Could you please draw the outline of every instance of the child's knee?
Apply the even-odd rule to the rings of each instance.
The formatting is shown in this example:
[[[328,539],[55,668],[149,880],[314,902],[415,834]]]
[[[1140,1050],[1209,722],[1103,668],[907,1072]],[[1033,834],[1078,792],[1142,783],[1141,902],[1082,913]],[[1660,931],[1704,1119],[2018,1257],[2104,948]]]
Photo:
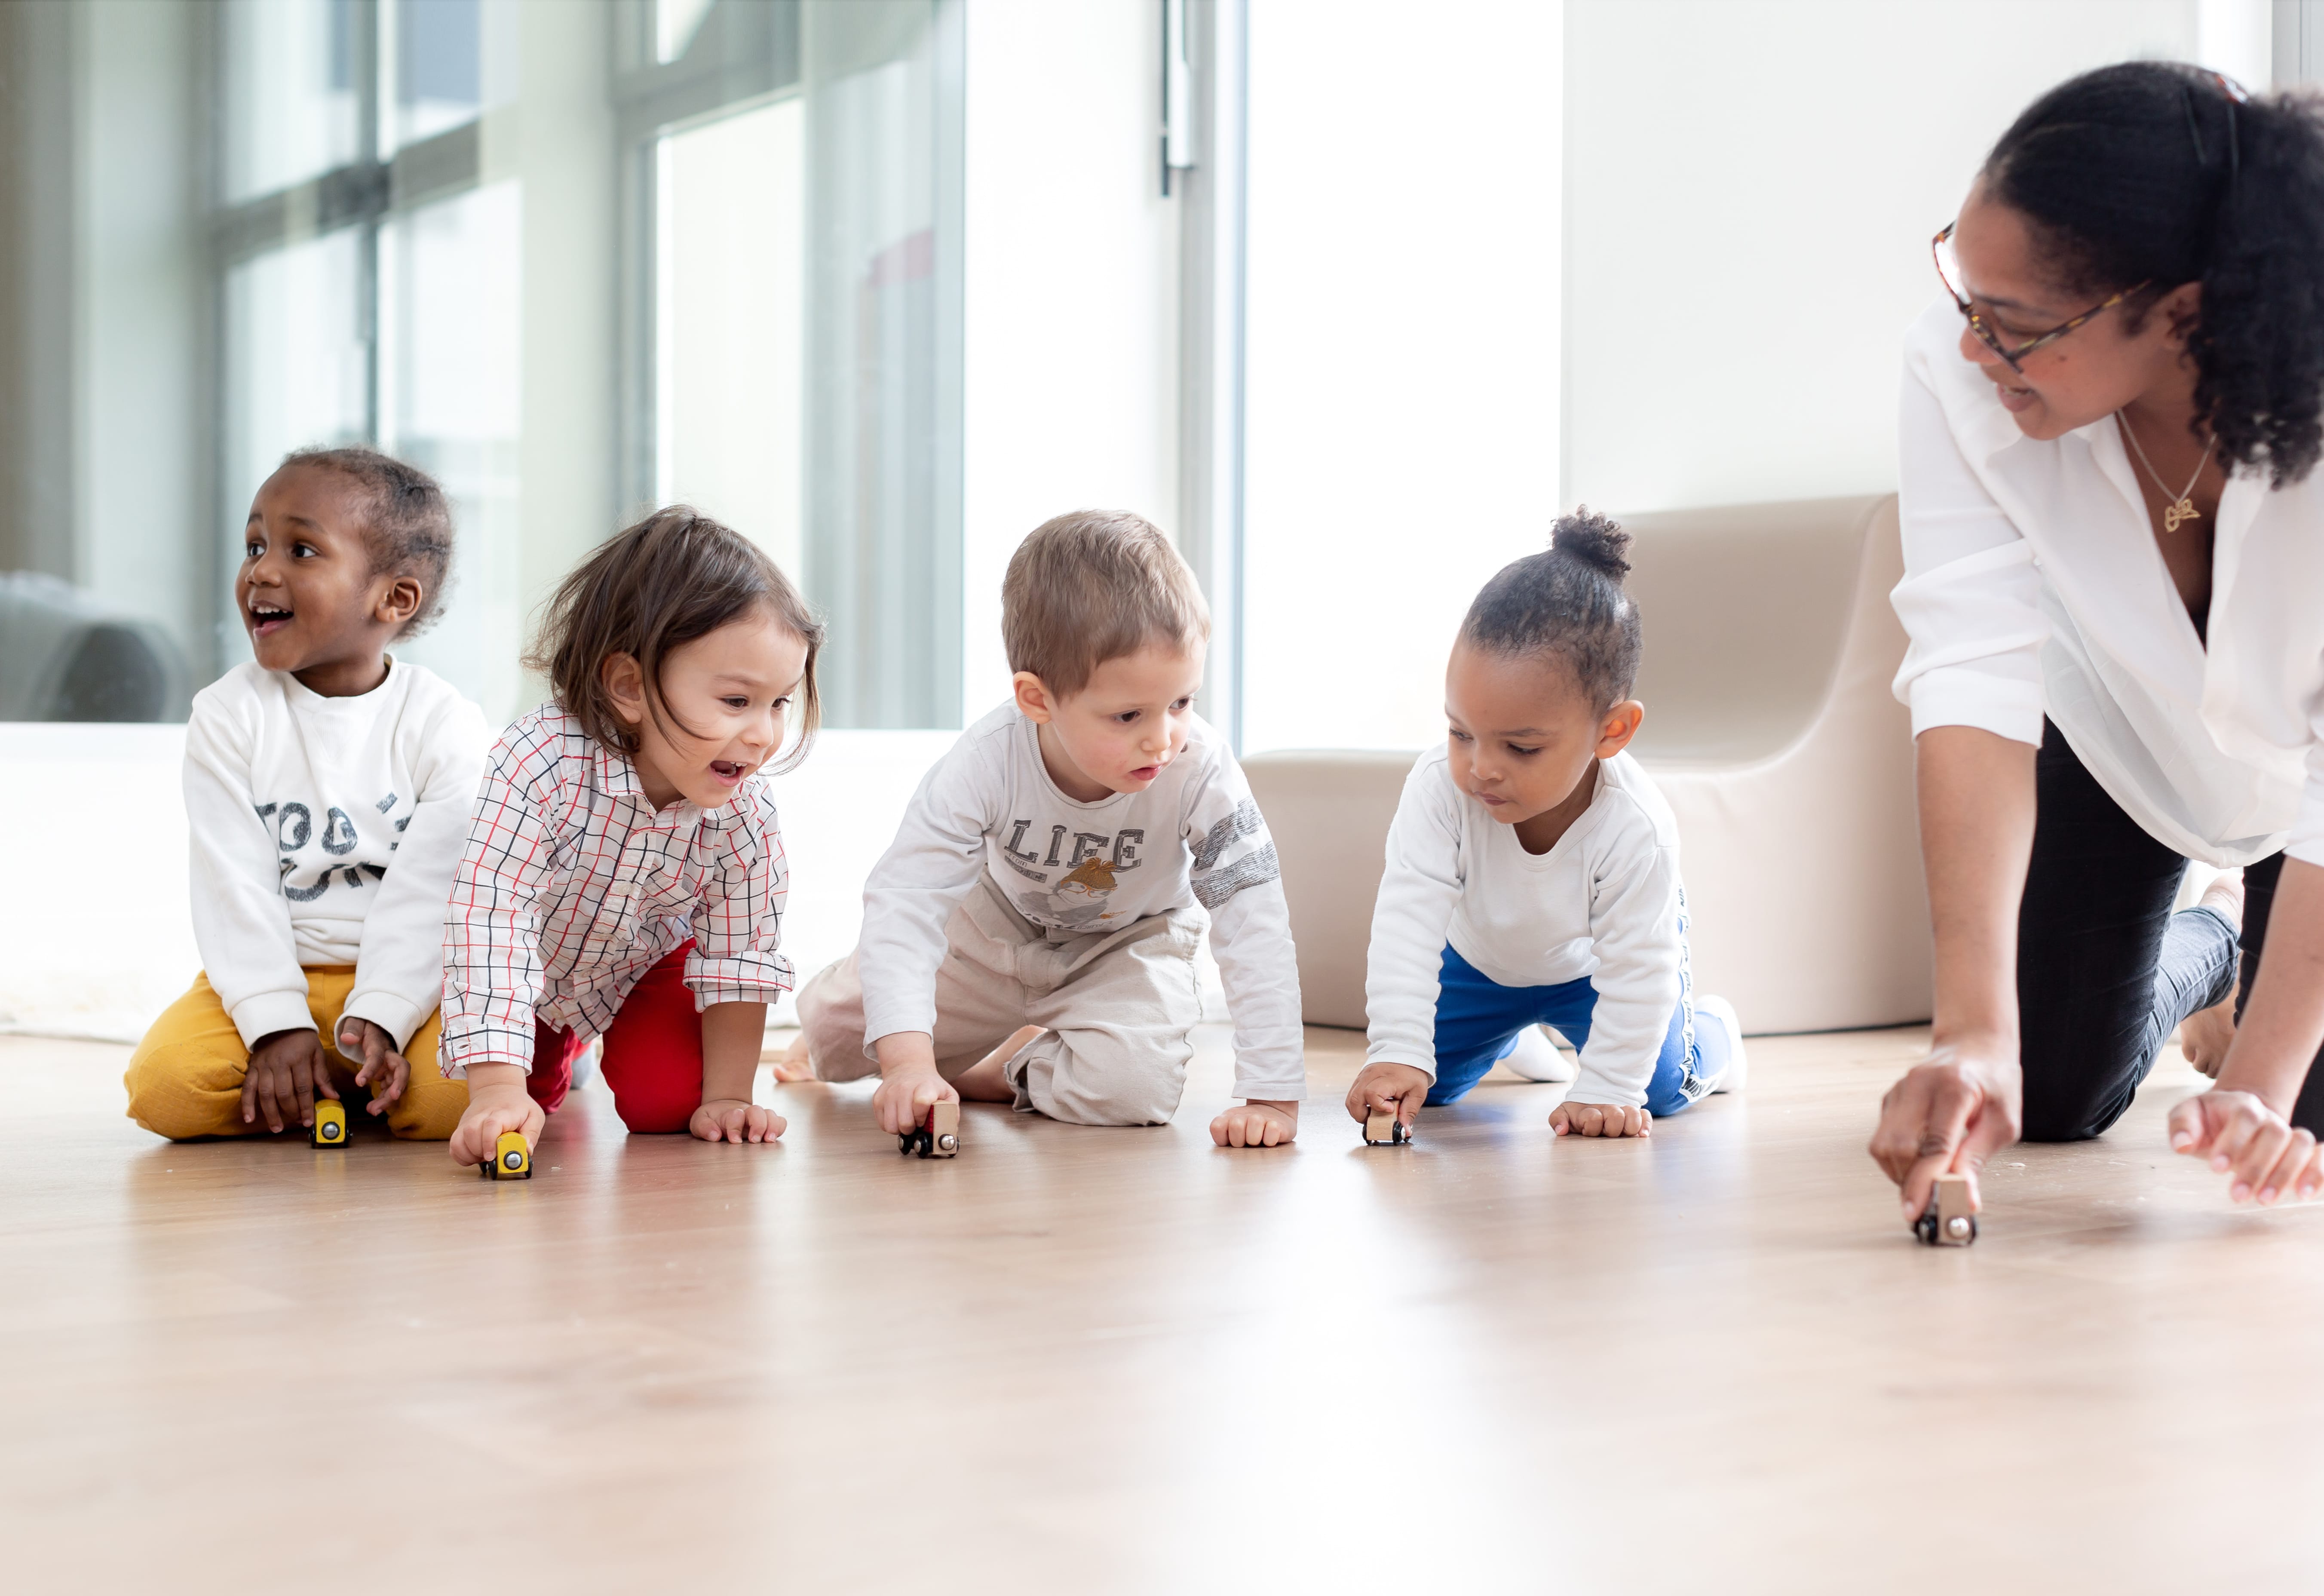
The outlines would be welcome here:
[[[447,1140],[456,1130],[469,1102],[466,1080],[447,1081],[438,1076],[424,1083],[416,1077],[409,1084],[401,1099],[390,1110],[387,1118],[391,1132],[400,1139],[427,1141]]]
[[[137,1050],[123,1077],[128,1101],[127,1116],[144,1129],[174,1141],[240,1130],[239,1102],[248,1056],[230,1057],[201,1044],[163,1044]]]
[[[1657,1119],[1665,1119],[1680,1113],[1691,1106],[1695,1100],[1688,1097],[1680,1084],[1665,1084],[1658,1082],[1649,1092],[1645,1106],[1648,1113]]]
[[[1046,1116],[1065,1122],[1094,1126],[1165,1125],[1176,1116],[1182,1097],[1192,1049],[1158,1041],[1147,1047],[1125,1046],[1111,1038],[1083,1044],[1053,1033],[1021,1054],[1018,1085],[1022,1097]]]
[[[700,1105],[699,1091],[690,1094],[648,1093],[616,1093],[616,1112],[627,1130],[638,1134],[669,1134],[687,1131],[694,1113]]]

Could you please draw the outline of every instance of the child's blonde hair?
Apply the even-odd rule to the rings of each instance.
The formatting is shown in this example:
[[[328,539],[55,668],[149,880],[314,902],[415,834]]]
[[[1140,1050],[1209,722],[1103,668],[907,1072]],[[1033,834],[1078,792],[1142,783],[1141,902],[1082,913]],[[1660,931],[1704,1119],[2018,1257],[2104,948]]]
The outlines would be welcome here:
[[[1011,558],[1003,584],[1003,636],[1010,669],[1031,673],[1060,698],[1079,693],[1102,663],[1155,644],[1190,651],[1207,641],[1211,626],[1207,606],[1193,572],[1168,540],[1150,522],[1129,512],[1084,510],[1056,517],[1030,532]]]

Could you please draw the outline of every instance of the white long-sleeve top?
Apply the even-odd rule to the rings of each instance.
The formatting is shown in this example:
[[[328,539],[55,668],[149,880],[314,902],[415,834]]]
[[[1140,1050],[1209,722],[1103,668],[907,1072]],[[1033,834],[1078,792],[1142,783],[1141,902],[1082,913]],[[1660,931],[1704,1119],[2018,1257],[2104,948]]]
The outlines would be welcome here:
[[[1529,988],[1590,979],[1597,998],[1571,1102],[1642,1106],[1680,992],[1687,957],[1674,816],[1644,769],[1627,752],[1600,761],[1591,802],[1549,852],[1536,856],[1452,780],[1444,745],[1422,755],[1407,778],[1390,831],[1367,957],[1368,1062],[1405,1064],[1435,1075],[1434,1029],[1443,950],[1448,944],[1476,970],[1501,985]]]
[[[447,902],[439,906],[444,1016],[438,1066],[455,1079],[480,1062],[533,1067],[536,1021],[587,1038],[604,1033],[640,977],[691,938],[683,977],[699,1011],[719,1002],[771,1002],[793,985],[792,964],[779,949],[789,876],[769,781],[754,773],[724,805],[706,810],[683,799],[657,810],[629,758],[593,742],[574,715],[552,702],[513,723],[493,748]]]
[[[2207,651],[2163,561],[2132,462],[2112,416],[2045,443],[2024,437],[1979,370],[1959,354],[1960,315],[1945,300],[1919,319],[1907,336],[1900,410],[1900,512],[1906,573],[1893,599],[1911,641],[1895,690],[1912,709],[1914,734],[1940,725],[1970,725],[2038,745],[2045,712],[2105,791],[2152,836],[2188,856],[2222,866],[2246,864],[2278,850],[2324,863],[2324,471],[2279,491],[2249,473],[2228,477],[2217,516]]]
[[[189,826],[192,919],[206,973],[247,1047],[279,1031],[314,1029],[303,966],[354,964],[356,977],[341,1015],[374,1020],[402,1047],[439,1004],[443,909],[476,798],[488,733],[480,708],[425,669],[392,659],[384,682],[361,697],[320,697],[289,675],[244,662],[194,697],[188,730],[184,789]]]
[[[950,912],[988,870],[1020,914],[1054,936],[1110,932],[1152,915],[1198,905],[1209,912],[1211,939],[1234,1026],[1237,1096],[1277,1102],[1304,1099],[1304,1060],[1296,956],[1274,845],[1239,765],[1217,733],[1194,716],[1185,746],[1148,789],[1086,803],[1066,797],[1047,773],[1036,727],[1010,702],[975,723],[921,781],[893,843],[868,879],[858,962],[865,1002],[867,1050],[890,1033],[933,1030],[935,983]]]

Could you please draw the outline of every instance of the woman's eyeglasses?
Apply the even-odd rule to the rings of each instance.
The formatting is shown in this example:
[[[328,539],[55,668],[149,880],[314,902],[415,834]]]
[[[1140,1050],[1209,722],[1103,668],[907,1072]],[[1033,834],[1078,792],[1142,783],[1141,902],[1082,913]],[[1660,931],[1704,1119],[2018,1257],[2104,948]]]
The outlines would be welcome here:
[[[2022,374],[2024,358],[2050,345],[2151,285],[2151,279],[2122,291],[2095,307],[2015,346],[2006,346],[1976,307],[1967,288],[1951,242],[1955,224],[1950,223],[1932,238],[1932,248],[1938,273],[1974,335],[2005,363]]]

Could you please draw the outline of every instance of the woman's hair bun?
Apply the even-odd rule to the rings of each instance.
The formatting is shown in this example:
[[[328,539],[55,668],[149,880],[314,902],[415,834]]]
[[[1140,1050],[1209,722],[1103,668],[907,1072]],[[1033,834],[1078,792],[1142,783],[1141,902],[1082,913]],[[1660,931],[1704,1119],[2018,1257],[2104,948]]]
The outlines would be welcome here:
[[[1632,568],[1626,557],[1632,540],[1615,521],[1583,505],[1554,521],[1551,547],[1554,552],[1579,561],[1618,583]]]

